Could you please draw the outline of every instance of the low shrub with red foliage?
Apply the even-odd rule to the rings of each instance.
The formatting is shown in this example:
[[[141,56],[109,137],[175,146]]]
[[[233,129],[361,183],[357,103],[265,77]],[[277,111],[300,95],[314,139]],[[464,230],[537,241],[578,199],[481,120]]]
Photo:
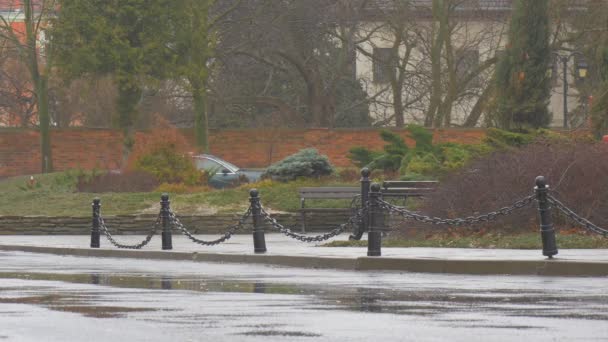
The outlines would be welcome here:
[[[142,157],[167,146],[171,146],[178,153],[182,155],[190,155],[194,150],[186,138],[177,128],[173,126],[166,120],[159,116],[156,116],[154,128],[146,132],[137,132],[135,135],[135,141],[128,159],[127,169],[132,170],[136,169],[136,164]]]
[[[553,195],[579,214],[600,226],[608,228],[608,144],[594,142],[541,140],[519,149],[497,151],[474,162],[468,167],[443,179],[437,192],[427,197],[419,209],[421,213],[432,216],[448,217],[452,218],[483,214],[507,206],[524,197],[533,194],[536,176],[544,175]],[[518,210],[506,217],[500,217],[496,222],[483,224],[480,229],[485,228],[515,230],[538,229],[537,209],[535,201],[530,207]],[[554,221],[558,227],[569,228],[577,227],[554,209]]]
[[[128,171],[123,173],[117,173],[111,172],[89,178],[85,177],[80,177],[77,186],[77,190],[80,192],[101,193],[106,192],[148,192],[153,191],[160,185],[155,176],[148,173],[139,171]]]

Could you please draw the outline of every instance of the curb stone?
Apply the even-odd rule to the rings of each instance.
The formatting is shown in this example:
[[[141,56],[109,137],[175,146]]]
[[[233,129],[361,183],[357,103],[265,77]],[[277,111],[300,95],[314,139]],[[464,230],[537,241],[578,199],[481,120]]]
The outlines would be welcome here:
[[[596,261],[574,261],[555,259],[535,260],[508,260],[504,259],[490,260],[478,260],[411,258],[379,257],[328,257],[302,256],[271,254],[237,254],[161,251],[153,251],[52,247],[9,245],[0,245],[0,251],[13,251],[87,257],[125,258],[204,262],[260,264],[305,268],[334,269],[354,271],[383,271],[485,275],[518,275],[608,277],[608,262]]]

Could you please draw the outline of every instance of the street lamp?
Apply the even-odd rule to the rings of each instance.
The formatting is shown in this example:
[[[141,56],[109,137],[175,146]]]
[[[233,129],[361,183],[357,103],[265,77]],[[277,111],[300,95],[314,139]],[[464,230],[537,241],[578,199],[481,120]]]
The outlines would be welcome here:
[[[568,70],[567,66],[570,59],[575,56],[579,57],[578,61],[576,65],[576,75],[578,79],[582,80],[587,77],[588,69],[588,65],[586,62],[582,53],[577,51],[574,51],[566,55],[563,55],[556,52],[552,52],[552,55],[555,56],[556,60],[562,63],[563,73],[563,127],[567,129],[568,127],[568,90],[569,86],[567,80]],[[548,73],[552,76],[553,68],[552,65]]]

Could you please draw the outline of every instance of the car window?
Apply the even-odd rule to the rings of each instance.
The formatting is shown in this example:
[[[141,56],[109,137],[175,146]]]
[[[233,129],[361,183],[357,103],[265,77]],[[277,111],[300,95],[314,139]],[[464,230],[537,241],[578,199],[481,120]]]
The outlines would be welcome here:
[[[219,163],[209,159],[203,158],[201,159],[196,159],[196,165],[198,169],[213,170],[217,172],[220,172],[224,167],[220,164]]]
[[[230,170],[234,170],[235,172],[239,170],[239,168],[233,164],[229,162],[222,159],[221,158],[221,162],[225,164]]]

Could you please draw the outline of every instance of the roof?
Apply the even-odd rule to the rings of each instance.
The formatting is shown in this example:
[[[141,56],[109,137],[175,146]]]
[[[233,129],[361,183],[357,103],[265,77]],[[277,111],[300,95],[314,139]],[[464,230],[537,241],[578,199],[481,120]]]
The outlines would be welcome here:
[[[456,6],[453,8],[455,16],[470,17],[493,17],[509,15],[510,14],[515,0],[459,0],[452,3]],[[388,12],[396,10],[396,3],[406,6],[415,16],[425,18],[423,17],[432,18],[432,10],[433,0],[410,0],[406,1],[392,0],[372,0],[367,9],[367,16],[371,19],[380,19]],[[587,6],[592,0],[568,0],[569,9],[577,11],[586,10]]]

